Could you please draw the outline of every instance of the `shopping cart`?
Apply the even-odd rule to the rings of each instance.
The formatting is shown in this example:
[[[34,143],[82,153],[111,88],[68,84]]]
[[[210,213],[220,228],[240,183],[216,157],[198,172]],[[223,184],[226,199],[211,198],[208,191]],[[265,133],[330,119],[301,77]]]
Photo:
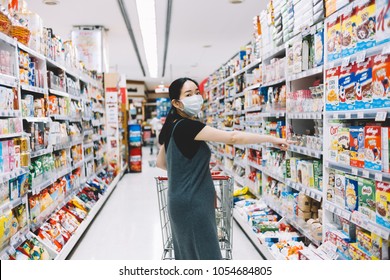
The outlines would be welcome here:
[[[218,237],[222,256],[223,259],[228,260],[232,259],[233,216],[233,179],[228,176],[218,175],[220,172],[212,172],[212,176],[216,192],[215,206],[216,214],[216,220],[218,233]],[[171,228],[167,205],[168,181],[168,177],[156,177],[157,190],[158,196],[160,219],[162,233],[163,249],[162,260],[174,260],[174,252]]]

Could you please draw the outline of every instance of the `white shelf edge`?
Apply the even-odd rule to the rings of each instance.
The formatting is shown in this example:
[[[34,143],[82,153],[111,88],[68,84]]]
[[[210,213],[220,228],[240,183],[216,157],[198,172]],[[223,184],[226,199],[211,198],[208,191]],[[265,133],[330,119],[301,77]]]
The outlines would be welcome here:
[[[291,77],[288,77],[287,82],[295,81],[301,79],[313,76],[319,74],[323,72],[323,66],[318,66],[320,67],[314,67],[316,68],[309,69],[300,73],[296,73],[289,76]]]

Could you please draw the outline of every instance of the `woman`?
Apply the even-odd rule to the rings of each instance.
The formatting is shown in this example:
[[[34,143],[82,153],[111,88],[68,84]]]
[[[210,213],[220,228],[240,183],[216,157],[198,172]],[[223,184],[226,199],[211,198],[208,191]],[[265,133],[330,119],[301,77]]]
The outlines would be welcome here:
[[[168,210],[171,222],[175,259],[210,259],[217,260],[222,258],[218,241],[214,204],[215,190],[209,167],[211,153],[205,141],[217,142],[229,144],[257,144],[269,142],[284,150],[288,148],[290,141],[269,136],[235,131],[228,132],[208,126],[196,120],[197,115],[201,111],[203,100],[200,94],[197,82],[189,78],[181,78],[173,81],[169,88],[169,94],[172,105],[171,110],[160,133],[159,141],[161,145],[156,164],[160,168],[168,171]]]

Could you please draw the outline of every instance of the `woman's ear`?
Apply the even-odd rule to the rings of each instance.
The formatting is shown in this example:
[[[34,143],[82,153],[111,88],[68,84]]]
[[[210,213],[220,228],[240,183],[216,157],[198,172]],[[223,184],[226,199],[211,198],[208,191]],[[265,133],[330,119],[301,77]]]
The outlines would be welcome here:
[[[173,100],[172,101],[172,105],[176,108],[182,110],[183,108],[183,104],[179,101],[175,99]]]

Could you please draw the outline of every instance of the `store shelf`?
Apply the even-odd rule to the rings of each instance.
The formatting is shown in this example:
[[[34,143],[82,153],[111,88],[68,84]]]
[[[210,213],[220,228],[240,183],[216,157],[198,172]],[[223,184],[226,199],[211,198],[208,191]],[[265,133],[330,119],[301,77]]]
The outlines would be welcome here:
[[[20,117],[21,115],[21,114],[20,110],[1,110],[0,113],[0,117]]]
[[[17,41],[1,32],[0,33],[0,41],[2,41],[14,47],[16,47],[18,43],[17,42]]]
[[[92,108],[92,111],[95,112],[99,113],[104,114],[105,112],[103,108]]]
[[[89,155],[84,158],[84,162],[86,163],[94,159],[93,153],[92,155]]]
[[[47,154],[51,153],[52,152],[52,148],[51,148],[47,147],[49,148],[43,149],[36,151],[30,153],[30,157],[33,158]]]
[[[289,76],[287,80],[288,81],[293,81],[309,77],[319,74],[323,72],[323,66],[319,66],[319,67],[314,68],[304,71],[303,72],[294,74]]]
[[[45,61],[46,60],[45,56],[30,48],[21,43],[18,43],[18,48],[24,51],[25,53],[26,51],[29,55],[41,60]]]
[[[3,74],[0,73],[0,85],[11,87],[16,87],[17,85],[17,79],[16,77]],[[0,33],[1,35],[1,31]]]
[[[94,141],[99,141],[104,137],[106,136],[101,135],[97,135],[93,134],[92,139]]]
[[[276,85],[283,83],[287,82],[286,81],[286,78],[282,78],[278,80],[277,80],[267,83],[264,84],[260,87],[265,88],[263,87],[268,87]]]
[[[42,122],[47,123],[45,122],[49,122],[52,120],[48,117],[24,117],[23,119],[27,121],[28,122]]]
[[[264,174],[275,179],[280,182],[285,183],[286,183],[285,178],[277,174],[276,174],[264,167],[261,167],[261,165],[259,170]]]
[[[71,148],[73,146],[79,145],[83,143],[83,137],[79,136],[75,137],[73,137],[74,139],[73,138],[71,142],[70,143]]]
[[[280,111],[276,110],[272,112],[264,112],[259,114],[259,117],[263,117],[264,118],[269,117],[273,117],[278,118],[285,117],[285,111],[279,110]]]
[[[47,64],[53,67],[59,68],[60,69],[64,71],[65,71],[65,67],[60,63],[53,60],[49,58],[46,58]]]
[[[258,59],[253,62],[249,64],[243,68],[239,70],[232,75],[232,77],[235,77],[241,74],[246,72],[248,70],[255,67],[261,63],[261,59]]]
[[[16,207],[22,204],[26,204],[27,202],[27,195],[25,195],[23,196],[18,198],[11,201],[9,201],[0,206],[0,215],[7,211],[8,210],[14,209]]]
[[[322,191],[306,186],[303,185],[299,183],[294,182],[289,179],[284,180],[286,181],[287,186],[288,186],[296,190],[301,192],[317,201],[321,202],[323,194]]]
[[[88,143],[87,143],[83,145],[84,150],[91,148],[94,146],[94,143],[92,142]]]
[[[236,174],[234,174],[234,178],[235,182],[239,184],[240,186],[244,187],[246,186],[244,178],[241,177]]]
[[[93,133],[93,129],[87,129],[89,130],[84,130],[84,136],[92,135]]]
[[[255,84],[247,87],[243,90],[243,94],[244,93],[248,91],[257,89],[261,87],[262,86],[261,83],[257,83]]]
[[[301,154],[316,158],[321,159],[323,154],[321,150],[316,150],[304,147],[302,147],[294,145],[290,145],[289,148],[290,151]]]
[[[72,171],[83,166],[84,162],[84,160],[81,160],[79,161],[73,165],[71,169]]]
[[[306,119],[315,120],[322,119],[322,112],[305,112],[301,113],[287,113],[287,118],[292,119]]]
[[[76,231],[64,246],[61,251],[55,259],[56,260],[65,260],[66,258],[76,245],[78,241],[83,235],[85,231],[94,219],[104,205],[107,200],[110,196],[113,191],[116,187],[119,181],[122,177],[124,173],[123,169],[120,174],[112,181],[109,187],[106,192],[97,202],[80,225]]]
[[[50,178],[44,180],[38,184],[35,185],[34,182],[32,183],[31,190],[33,195],[40,193],[41,191],[42,190],[53,184],[53,180]]]
[[[271,203],[266,199],[265,200],[265,201],[269,207],[279,214],[283,218],[285,222],[291,225],[310,241],[312,243],[316,246],[320,246],[322,242],[319,241],[314,239],[310,233],[311,232],[307,229],[304,221],[296,218],[292,218],[285,215],[281,210],[277,204]]]
[[[262,58],[263,56],[263,61],[265,61],[276,57],[281,56],[285,54],[285,47],[284,45],[280,45],[282,46],[272,48],[272,50],[266,53],[263,53]]]
[[[230,159],[234,160],[234,156],[230,154],[226,153],[224,153],[224,156]]]
[[[253,244],[264,259],[269,260],[274,260],[276,259],[271,252],[267,246],[262,244],[261,243],[258,238],[257,234],[253,231],[251,227],[245,219],[239,214],[238,210],[234,209],[233,210],[233,216],[235,220],[240,226],[249,239],[251,240]]]
[[[53,115],[55,114],[49,116],[53,118],[56,120],[64,121],[68,121],[72,118],[69,116],[57,114]]]
[[[342,120],[343,119],[373,119],[380,118],[382,117],[387,118],[389,113],[390,113],[390,108],[380,108],[376,109],[362,109],[357,112],[355,111],[328,111],[325,113],[328,119]]]
[[[71,143],[69,142],[64,142],[66,143],[62,143],[54,145],[53,146],[53,151],[56,151],[65,149],[69,149],[71,147]]]
[[[3,139],[12,138],[20,137],[24,134],[20,132],[20,133],[4,134],[0,134],[0,139]]]
[[[361,168],[353,167],[342,164],[329,161],[325,161],[324,163],[325,167],[326,167],[338,170],[343,172],[361,177],[363,177],[374,180],[379,181],[390,183],[390,173],[380,172]]]
[[[252,167],[258,170],[262,170],[263,167],[260,165],[252,161],[248,160],[247,159],[247,164]]]
[[[366,57],[372,56],[383,53],[383,52],[388,53],[390,52],[390,43],[387,43],[379,45],[356,53],[350,56],[344,57],[340,59],[329,61],[326,65],[326,69],[328,69],[343,65],[347,65],[351,63],[353,63],[357,61],[361,61]]]
[[[39,87],[33,86],[22,84],[21,85],[21,89],[24,91],[26,91],[40,94],[45,95],[47,94],[47,90],[43,88]]]
[[[243,125],[233,125],[233,129],[236,130],[245,130],[245,126]]]
[[[341,207],[335,204],[325,200],[324,204],[324,208],[329,211],[365,229],[378,235],[387,240],[389,240],[390,236],[390,229],[388,229],[377,224],[373,221],[369,220],[368,218],[357,211],[352,212]]]
[[[245,183],[246,187],[247,185],[252,195],[256,196],[256,198],[261,199],[260,195],[259,195],[257,190],[256,192],[256,187],[255,182],[252,181],[247,178],[246,177]]]
[[[254,150],[260,151],[264,148],[263,147],[262,145],[254,144],[250,144],[248,145],[247,146],[247,147]],[[249,163],[249,159],[247,162]]]
[[[241,159],[239,160],[236,158],[235,157],[234,164],[239,166],[245,169],[247,166],[247,160],[243,160]]]
[[[70,98],[70,95],[64,91],[57,90],[51,89],[49,89],[49,92],[54,95],[67,98]]]
[[[252,106],[254,107],[249,107],[244,110],[246,113],[253,112],[257,112],[262,111],[262,106]]]

